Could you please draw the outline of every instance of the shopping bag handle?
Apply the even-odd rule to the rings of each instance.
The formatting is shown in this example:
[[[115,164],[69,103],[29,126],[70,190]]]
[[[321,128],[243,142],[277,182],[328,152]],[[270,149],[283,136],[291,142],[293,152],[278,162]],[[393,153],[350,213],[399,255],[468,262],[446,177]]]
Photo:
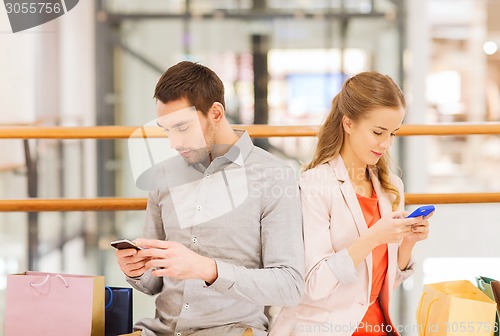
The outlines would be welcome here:
[[[477,278],[476,276],[476,281],[479,289],[484,292],[486,289],[484,285],[486,282],[483,278],[482,276],[478,276]]]
[[[108,303],[105,305],[105,309],[108,309],[111,305],[113,301],[113,293],[112,289],[108,286],[104,286],[106,287],[104,288],[108,290],[110,294],[110,298]]]
[[[38,287],[42,286],[46,284],[50,277],[50,276],[51,275],[47,274],[44,280],[40,283],[30,283],[30,286],[37,287]],[[64,284],[67,289],[69,286],[69,285],[66,280],[62,275],[58,274],[56,274],[55,277],[59,278]]]
[[[429,304],[426,315],[424,327],[422,336],[425,336],[426,334],[429,317],[432,304],[433,304],[440,299],[438,298],[434,298]],[[427,295],[427,292],[423,292],[420,302],[418,310],[418,315],[419,319],[421,315],[421,310],[425,295]],[[422,321],[417,321],[420,322]]]

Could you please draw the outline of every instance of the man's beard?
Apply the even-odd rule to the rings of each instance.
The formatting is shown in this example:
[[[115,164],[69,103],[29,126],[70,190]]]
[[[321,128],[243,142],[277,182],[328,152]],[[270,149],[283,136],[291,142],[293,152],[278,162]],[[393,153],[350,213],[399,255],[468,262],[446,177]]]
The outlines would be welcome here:
[[[190,165],[195,165],[201,163],[201,164],[205,164],[210,162],[210,152],[208,147],[203,147],[205,148],[194,149],[190,149],[188,154],[187,155],[187,156],[180,154],[186,162]]]
[[[207,168],[211,162],[215,158],[213,157],[218,155],[214,153],[216,139],[215,132],[212,125],[208,124],[206,131],[209,135],[206,140],[206,146],[201,148],[194,149],[190,149],[190,152],[188,156],[183,156],[179,149],[179,153],[189,165],[202,164]]]

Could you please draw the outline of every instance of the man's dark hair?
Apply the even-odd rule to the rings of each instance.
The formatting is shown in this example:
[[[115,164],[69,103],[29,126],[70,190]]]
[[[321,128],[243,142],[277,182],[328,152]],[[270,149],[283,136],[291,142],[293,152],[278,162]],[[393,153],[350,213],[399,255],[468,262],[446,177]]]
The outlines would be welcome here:
[[[157,84],[155,90],[154,97],[163,103],[167,103],[184,98],[198,110],[206,114],[214,102],[220,102],[225,108],[224,95],[224,87],[222,82],[215,72],[205,66],[195,63],[187,61],[182,61],[171,67],[162,75]]]

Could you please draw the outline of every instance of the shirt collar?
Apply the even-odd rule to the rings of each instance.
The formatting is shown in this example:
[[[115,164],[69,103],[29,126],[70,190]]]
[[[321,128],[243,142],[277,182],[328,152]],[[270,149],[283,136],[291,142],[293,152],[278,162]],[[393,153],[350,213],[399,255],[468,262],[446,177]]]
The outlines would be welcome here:
[[[247,131],[239,129],[233,129],[236,134],[239,138],[230,148],[223,156],[216,158],[210,163],[208,167],[203,166],[203,164],[199,163],[192,166],[196,169],[201,172],[205,172],[210,167],[217,170],[222,166],[226,166],[227,162],[231,162],[241,167],[243,166],[245,161],[254,147],[254,145]],[[223,158],[223,160],[219,159]]]
[[[238,129],[234,129],[235,133],[239,138],[235,144],[229,149],[223,157],[232,162],[240,166],[243,166],[244,162],[250,153],[254,146],[252,141],[247,131]]]

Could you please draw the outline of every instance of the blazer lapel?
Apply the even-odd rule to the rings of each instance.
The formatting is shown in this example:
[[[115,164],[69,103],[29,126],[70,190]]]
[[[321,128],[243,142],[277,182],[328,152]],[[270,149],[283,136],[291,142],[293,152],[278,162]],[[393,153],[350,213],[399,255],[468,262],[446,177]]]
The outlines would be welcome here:
[[[380,182],[378,178],[371,168],[369,168],[370,177],[372,182],[373,187],[378,198],[379,204],[379,209],[381,217],[382,217],[388,213],[392,212],[392,205],[389,196],[382,188]],[[394,286],[396,269],[398,260],[398,253],[399,243],[388,243],[388,272],[386,276],[386,281],[388,281],[388,288],[391,293]]]
[[[338,180],[342,183],[340,187],[341,192],[346,203],[353,217],[359,235],[361,236],[368,229],[367,224],[365,220],[358,200],[351,182],[348,176],[348,173],[344,163],[339,153],[337,157],[329,162],[333,168]]]
[[[375,173],[373,171],[371,167],[369,167],[369,173],[372,184],[374,190],[377,195],[379,205],[379,209],[381,217],[390,212],[392,212],[392,206],[390,200],[390,199],[385,191],[383,190],[379,180]]]
[[[365,220],[353,187],[348,176],[347,170],[343,161],[339,153],[339,155],[328,163],[332,166],[332,167],[337,178],[341,183],[340,189],[344,199],[351,213],[359,235],[360,236],[368,230],[367,224]],[[370,253],[365,260],[365,266],[367,267],[368,281],[368,294],[371,290],[372,274],[372,254]]]
[[[368,229],[367,224],[365,220],[358,200],[350,180],[345,180],[340,188],[345,201],[352,215],[358,231],[360,237],[365,231],[369,230]]]

